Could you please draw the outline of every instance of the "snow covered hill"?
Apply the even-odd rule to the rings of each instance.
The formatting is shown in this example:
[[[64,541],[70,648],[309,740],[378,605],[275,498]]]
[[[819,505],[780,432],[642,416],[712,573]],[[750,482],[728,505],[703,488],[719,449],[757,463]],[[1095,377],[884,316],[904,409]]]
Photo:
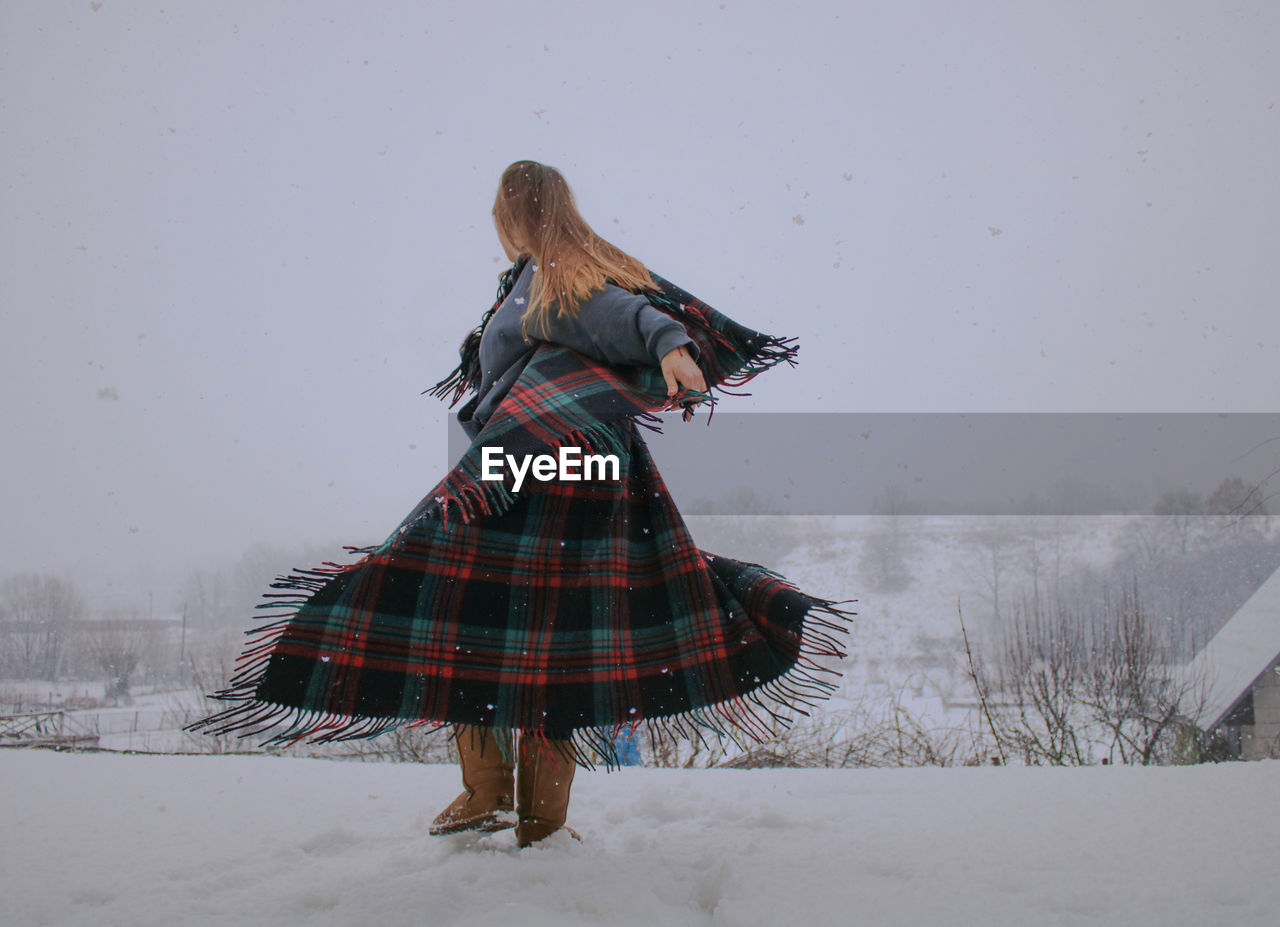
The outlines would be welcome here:
[[[585,838],[518,852],[510,831],[482,838],[427,836],[428,821],[460,788],[454,767],[358,763],[271,756],[156,756],[0,751],[4,829],[0,918],[5,925],[220,925],[645,925],[1047,925],[1274,924],[1280,904],[1274,861],[1280,858],[1280,761],[1193,767],[997,768],[705,771],[639,769],[578,774],[569,819]]]

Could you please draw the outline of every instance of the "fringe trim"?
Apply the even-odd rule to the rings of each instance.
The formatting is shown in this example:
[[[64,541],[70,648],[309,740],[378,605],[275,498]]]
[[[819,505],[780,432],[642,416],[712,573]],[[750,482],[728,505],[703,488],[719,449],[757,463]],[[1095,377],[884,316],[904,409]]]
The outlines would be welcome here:
[[[556,732],[533,728],[522,733],[563,760],[563,742],[573,743],[575,764],[589,770],[603,764],[609,772],[624,765],[617,740],[623,730],[644,730],[652,743],[660,744],[678,739],[695,741],[706,747],[723,746],[726,741],[744,750],[784,734],[794,721],[793,715],[810,716],[810,710],[836,692],[838,685],[827,677],[840,677],[840,671],[818,661],[847,656],[837,635],[846,635],[856,612],[840,607],[858,600],[829,600],[805,595],[811,604],[802,621],[795,663],[775,679],[739,696],[678,714]],[[257,616],[269,622],[244,633],[257,639],[249,641],[226,688],[206,697],[236,704],[181,728],[185,731],[219,735],[236,732],[239,740],[283,727],[264,740],[260,746],[290,746],[304,740],[313,745],[376,737],[400,728],[429,727],[431,734],[445,728],[470,728],[438,719],[342,715],[261,701],[256,695],[272,651],[283,634],[289,617],[332,577],[358,566],[378,549],[346,547],[347,551],[366,555],[348,566],[328,563],[321,569],[300,571],[277,580],[271,587],[292,591],[265,595],[272,600],[256,607],[273,610],[288,604],[288,613]],[[515,729],[491,728],[501,744]]]
[[[706,338],[712,346],[728,354],[732,361],[726,365],[718,352],[713,352],[714,356],[699,358],[712,389],[729,396],[751,395],[724,388],[744,385],[760,373],[782,362],[796,367],[799,348],[797,338],[772,336],[749,330],[662,278],[654,275],[660,287],[658,291],[644,291],[644,295],[655,307],[663,310]]]
[[[522,255],[522,259],[500,273],[496,299],[491,308],[484,313],[478,326],[465,337],[459,349],[460,363],[450,374],[433,386],[421,392],[440,398],[453,394],[448,406],[452,408],[468,390],[477,390],[480,383],[479,358],[479,347],[483,332],[489,321],[513,288],[516,280],[529,257]]]

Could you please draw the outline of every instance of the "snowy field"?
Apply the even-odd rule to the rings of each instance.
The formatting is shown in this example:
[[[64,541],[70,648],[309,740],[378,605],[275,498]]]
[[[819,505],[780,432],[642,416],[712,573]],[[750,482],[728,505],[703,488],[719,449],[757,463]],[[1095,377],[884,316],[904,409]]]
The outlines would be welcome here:
[[[152,756],[2,751],[4,846],[0,875],[4,925],[274,925],[710,925],[1271,925],[1279,911],[1280,761],[1193,767],[998,768],[706,771],[639,769],[578,774],[569,815],[586,842],[554,839],[548,846],[517,852],[511,831],[485,837],[430,837],[428,821],[459,789],[458,772],[451,767],[354,763],[271,756]]]

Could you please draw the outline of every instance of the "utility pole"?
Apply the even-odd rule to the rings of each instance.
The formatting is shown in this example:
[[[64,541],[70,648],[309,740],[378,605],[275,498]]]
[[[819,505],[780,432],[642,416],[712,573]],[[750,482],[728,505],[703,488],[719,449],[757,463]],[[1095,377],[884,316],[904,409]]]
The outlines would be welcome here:
[[[185,641],[187,617],[187,605],[185,600],[182,615],[179,662],[178,670],[179,672],[179,685],[185,684],[185,680],[183,671],[185,647]]]

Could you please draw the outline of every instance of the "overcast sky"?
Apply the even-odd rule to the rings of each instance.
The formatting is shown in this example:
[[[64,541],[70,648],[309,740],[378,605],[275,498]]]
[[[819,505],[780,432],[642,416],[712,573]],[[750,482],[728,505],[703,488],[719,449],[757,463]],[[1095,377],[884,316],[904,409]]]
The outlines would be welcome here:
[[[126,590],[173,588],[193,565],[220,565],[253,544],[369,543],[383,538],[448,468],[444,404],[418,394],[454,367],[457,343],[491,301],[504,260],[489,217],[498,176],[510,161],[532,157],[562,169],[596,231],[741,323],[801,339],[800,366],[760,377],[737,411],[1276,411],[1280,97],[1280,6],[1269,2],[882,3],[666,2],[622,3],[50,2],[0,2],[0,130],[4,185],[0,375],[4,402],[3,573],[40,568],[80,578],[92,601]]]

